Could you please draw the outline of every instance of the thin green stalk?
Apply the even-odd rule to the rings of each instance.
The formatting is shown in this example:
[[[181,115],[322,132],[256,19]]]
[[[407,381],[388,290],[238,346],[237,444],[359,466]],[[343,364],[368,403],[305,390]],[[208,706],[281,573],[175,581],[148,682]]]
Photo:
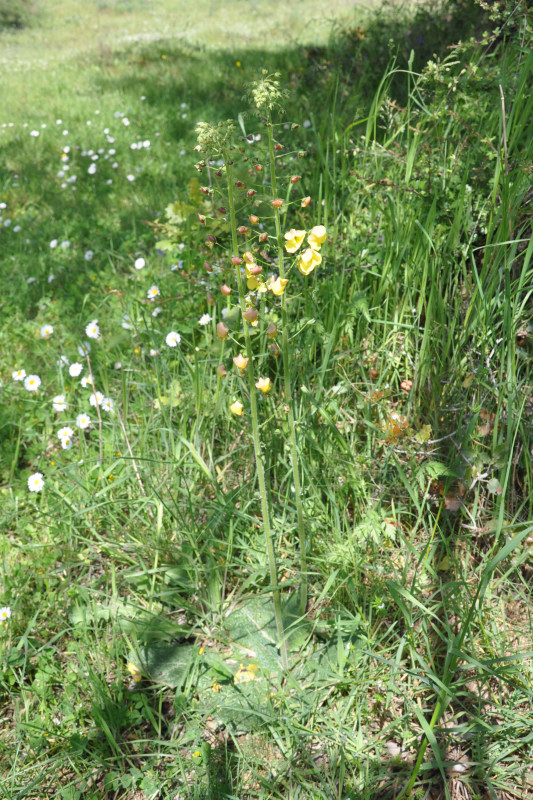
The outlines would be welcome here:
[[[285,292],[281,296],[283,377],[285,400],[288,411],[289,433],[292,471],[294,483],[300,553],[300,612],[302,616],[306,613],[308,590],[307,559],[307,547],[300,478],[296,431],[290,377],[290,363],[286,301]],[[270,109],[267,113],[267,123],[269,143],[269,155],[271,182],[273,198],[277,198],[274,146],[271,116]],[[278,266],[280,278],[285,279],[283,240],[281,230],[279,209],[274,206],[274,213],[278,253]]]
[[[273,603],[283,668],[287,670],[289,666],[287,644],[285,637],[282,614],[281,595],[278,582],[276,558],[272,532],[270,522],[270,514],[261,449],[257,403],[257,391],[255,387],[253,364],[253,353],[248,323],[243,317],[246,354],[248,360],[247,369],[252,425],[252,431],[254,450],[267,552],[272,590]],[[235,209],[230,160],[225,152],[224,159],[226,164],[233,254],[238,256],[238,247]],[[241,315],[245,310],[245,295],[240,266],[236,266],[235,270],[238,286]]]

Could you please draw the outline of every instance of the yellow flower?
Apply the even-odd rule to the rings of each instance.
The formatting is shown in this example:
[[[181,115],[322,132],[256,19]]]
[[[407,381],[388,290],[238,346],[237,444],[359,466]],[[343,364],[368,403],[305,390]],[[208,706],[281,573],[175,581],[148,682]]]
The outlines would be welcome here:
[[[136,684],[142,680],[142,676],[141,672],[137,666],[132,662],[128,662],[127,667],[128,672],[132,675],[133,679]]]
[[[326,239],[327,234],[326,229],[323,225],[319,225],[312,228],[308,236],[308,242],[311,248],[312,248],[318,251]]]
[[[287,241],[286,242],[285,247],[288,253],[295,253],[300,247],[302,243],[305,236],[305,231],[292,229],[283,235]]]
[[[241,416],[243,412],[243,408],[244,408],[243,404],[236,400],[230,406],[230,410],[232,414],[239,416]]]
[[[268,288],[264,282],[264,281],[260,280],[254,275],[250,275],[247,279],[246,283],[247,287],[250,291],[257,291],[262,293],[266,292]]]
[[[271,383],[270,378],[259,378],[255,385],[261,392],[266,393],[270,391],[271,387]]]
[[[288,283],[288,279],[283,279],[279,277],[275,281],[272,277],[269,287],[273,294],[277,296],[282,296]]]
[[[246,667],[241,663],[234,677],[234,683],[236,684],[254,681],[256,677],[258,670],[258,666],[254,664],[250,664]]]
[[[249,359],[241,354],[237,355],[239,356],[233,358],[234,364],[239,368],[237,369],[243,370],[247,367]]]
[[[314,269],[317,266],[321,263],[322,257],[319,252],[311,248],[307,248],[300,256],[297,265],[300,272],[304,275],[310,274]]]

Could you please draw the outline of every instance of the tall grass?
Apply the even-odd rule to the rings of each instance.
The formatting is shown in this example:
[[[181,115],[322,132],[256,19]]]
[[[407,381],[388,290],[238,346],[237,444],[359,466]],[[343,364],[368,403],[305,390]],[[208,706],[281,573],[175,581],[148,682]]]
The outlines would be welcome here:
[[[530,18],[521,5],[496,37],[456,48],[426,65],[399,53],[364,92],[346,80],[342,38],[323,51],[287,51],[266,57],[293,88],[274,130],[282,149],[272,152],[267,133],[241,98],[245,76],[232,56],[133,44],[120,64],[106,54],[93,68],[101,93],[96,107],[55,105],[49,114],[14,117],[2,131],[2,295],[0,441],[3,482],[0,601],[12,614],[0,624],[2,797],[324,798],[530,796],[531,619],[528,607],[532,534],[531,437],[531,85]],[[241,342],[241,312],[219,289],[231,280],[239,225],[251,227],[256,214],[267,237],[260,245],[264,273],[275,272],[280,233],[324,223],[329,235],[322,263],[305,280],[293,270],[284,308],[276,297],[256,300],[262,317],[250,349],[273,386],[269,397],[257,396],[260,445],[290,669],[280,669],[279,631],[269,598],[275,585],[267,559],[251,421],[228,414],[229,403],[254,391],[231,366],[230,347],[216,337],[216,323],[223,319],[236,346]],[[194,123],[232,118],[239,125],[233,166],[234,226],[194,169]],[[298,591],[302,573],[300,511],[306,525],[308,602],[303,615]],[[284,195],[277,228],[267,165],[273,154]],[[265,327],[287,320],[289,360]],[[40,390],[31,393],[11,375],[17,369],[41,376]],[[111,413],[90,405],[91,384],[115,403]],[[293,436],[301,472],[301,500],[294,492]],[[44,490],[30,494],[26,479],[36,471],[44,475]],[[72,426],[73,449],[62,449],[58,428]],[[74,378],[60,356],[84,363],[82,375]],[[84,326],[96,318],[103,336],[88,341]],[[94,421],[85,431],[74,424],[83,411]],[[55,412],[51,397],[62,394],[69,408]],[[76,350],[84,340],[92,344],[89,361]],[[175,348],[165,343],[171,330],[182,338]],[[46,323],[55,327],[49,339],[38,334]],[[221,181],[214,163],[209,190]]]

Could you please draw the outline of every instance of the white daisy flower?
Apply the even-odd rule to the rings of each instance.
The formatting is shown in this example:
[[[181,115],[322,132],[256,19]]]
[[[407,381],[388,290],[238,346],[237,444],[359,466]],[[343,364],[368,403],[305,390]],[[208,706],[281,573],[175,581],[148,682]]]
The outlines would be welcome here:
[[[121,327],[126,330],[130,330],[134,328],[133,327],[131,319],[129,315],[128,314],[124,314],[122,319],[121,326]]]
[[[69,366],[69,373],[71,377],[78,377],[82,371],[83,370],[83,366],[80,362],[75,362]]]
[[[164,309],[160,306],[158,306],[153,310],[152,315],[153,317],[157,317],[163,310]]]
[[[118,371],[122,368],[122,363],[118,361],[114,363],[114,369]]]
[[[29,491],[34,492],[40,492],[44,486],[44,482],[42,473],[38,472],[31,475],[28,479],[28,485]]]
[[[208,325],[212,318],[207,312],[206,314],[202,315],[198,323],[199,325],[204,326]]]
[[[137,270],[143,269],[146,264],[144,257],[140,257],[135,260],[135,261],[134,265]]]
[[[55,249],[58,245],[58,240],[56,239],[52,239],[49,245],[51,249]]]
[[[27,280],[27,284],[30,284],[34,283],[37,279],[34,277],[29,277]]]
[[[152,348],[151,348],[149,352],[149,354],[151,357],[155,357],[159,355],[160,355],[160,351],[156,349]]]
[[[114,408],[114,400],[111,398],[104,398],[101,404],[102,409],[107,412],[111,412]]]
[[[25,388],[29,391],[37,391],[41,383],[41,379],[36,375],[30,375],[25,378],[24,383]]]
[[[176,347],[181,341],[181,336],[177,333],[173,331],[166,335],[165,341],[168,347]]]
[[[92,175],[96,173],[97,167],[95,163],[91,163],[89,167],[88,168],[88,174],[90,174]]]
[[[58,412],[66,410],[67,406],[64,395],[58,395],[53,397],[52,404],[53,402],[53,409]]]
[[[135,180],[135,176],[132,174],[128,174],[126,177],[129,182],[133,182]]]
[[[91,346],[89,342],[82,342],[82,344],[78,346],[78,352],[80,356],[84,356],[88,355],[91,351]]]
[[[100,330],[98,325],[98,321],[99,320],[95,319],[88,324],[85,329],[86,335],[91,339],[98,339],[100,336]]]
[[[101,392],[97,391],[92,393],[89,399],[91,406],[96,407],[96,406],[101,404],[104,399],[104,395]]]
[[[84,258],[87,262],[88,261],[92,260],[94,254],[92,250],[88,249],[90,250],[86,250],[84,254]]]
[[[72,447],[72,439],[69,437],[65,436],[60,440],[62,449],[66,450],[70,450]]]
[[[90,387],[91,385],[89,376],[83,376],[80,382],[81,387],[84,388]]]
[[[26,377],[26,373],[24,369],[19,369],[21,370],[16,370],[12,372],[12,379],[15,381],[23,381]]]
[[[11,616],[11,611],[10,607],[4,607],[0,608],[0,622],[2,622],[10,618]]]
[[[70,241],[66,240],[60,243],[60,247],[64,249],[68,249],[70,246]]]
[[[157,297],[160,296],[160,290],[156,285],[152,285],[149,289],[147,293],[147,297],[149,300],[153,300]]]
[[[38,137],[40,135],[38,130],[33,130],[30,132],[30,136],[34,137]]]
[[[73,435],[73,431],[71,427],[67,426],[60,428],[57,433],[57,437],[61,440],[65,438],[70,439]]]
[[[54,274],[50,274],[47,279],[47,281],[49,284],[53,282],[55,280],[55,276]]]
[[[48,324],[45,325],[40,328],[40,337],[43,338],[48,338],[53,334],[54,330],[53,326]]]
[[[62,355],[61,355],[57,361],[57,365],[60,367],[69,365],[69,360],[66,356]]]
[[[83,413],[76,416],[76,426],[82,430],[87,428],[91,423],[89,415]]]

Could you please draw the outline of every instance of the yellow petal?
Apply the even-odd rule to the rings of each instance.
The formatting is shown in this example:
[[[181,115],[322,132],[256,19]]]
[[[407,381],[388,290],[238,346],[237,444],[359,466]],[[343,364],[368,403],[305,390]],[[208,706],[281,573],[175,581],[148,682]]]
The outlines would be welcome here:
[[[308,237],[308,242],[311,248],[315,249],[319,249],[326,239],[327,233],[325,226],[320,225],[318,226],[314,226],[311,230]]]
[[[270,392],[271,387],[271,383],[270,378],[259,378],[255,385],[258,389],[264,393]]]
[[[312,248],[308,248],[300,255],[297,266],[300,272],[304,275],[308,275],[321,263],[322,259],[321,254]]]
[[[281,296],[284,292],[287,284],[288,284],[288,279],[283,279],[279,277],[276,280],[272,279],[269,287],[273,294],[277,296]]]
[[[242,415],[244,406],[243,405],[243,404],[238,401],[234,401],[230,406],[230,410],[232,414],[240,416]]]
[[[283,235],[287,241],[286,242],[285,247],[288,253],[294,253],[298,250],[302,243],[305,236],[305,231],[292,229]]]

